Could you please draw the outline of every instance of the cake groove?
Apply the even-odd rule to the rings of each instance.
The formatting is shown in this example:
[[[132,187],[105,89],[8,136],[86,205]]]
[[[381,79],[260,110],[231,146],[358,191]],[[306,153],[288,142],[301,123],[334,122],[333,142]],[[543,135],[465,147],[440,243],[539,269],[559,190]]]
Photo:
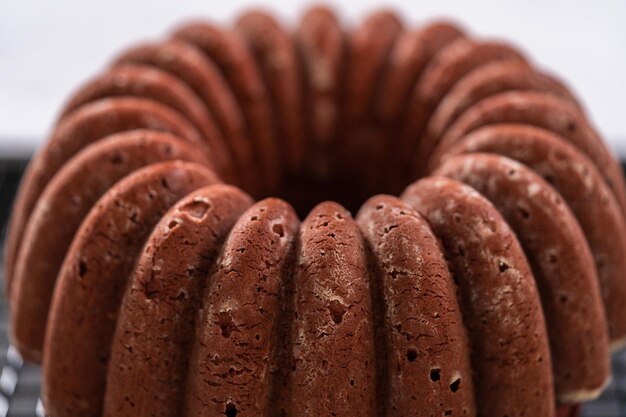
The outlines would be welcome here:
[[[115,66],[105,73],[89,82],[77,92],[73,96],[60,113],[61,118],[84,104],[108,97],[123,96],[130,96],[146,98],[165,104],[185,117],[193,124],[202,135],[208,146],[208,152],[216,172],[230,181],[232,175],[229,171],[231,164],[225,153],[224,140],[213,119],[208,113],[206,108],[189,87],[178,79],[161,70],[142,65],[129,64]]]
[[[214,118],[225,139],[225,144],[230,154],[237,183],[247,189],[256,191],[260,188],[258,176],[253,174],[257,168],[257,162],[253,156],[251,145],[245,131],[246,127],[235,97],[226,80],[219,70],[216,63],[206,57],[197,47],[182,41],[170,39],[159,43],[143,43],[124,52],[114,60],[113,66],[127,63],[151,66],[161,69],[178,78],[189,86],[204,103],[207,108],[207,113]]]
[[[549,415],[554,406],[552,368],[547,336],[544,331],[545,323],[535,282],[523,250],[515,235],[495,207],[473,189],[444,177],[433,177],[416,182],[405,190],[400,199],[424,215],[436,236],[441,240],[446,259],[460,295],[459,301],[470,340],[476,397],[476,407],[480,414],[492,416]]]
[[[128,97],[101,99],[86,105],[59,121],[47,143],[44,151],[38,153],[28,167],[21,182],[21,186],[14,203],[13,217],[7,235],[6,257],[8,289],[12,280],[14,265],[25,226],[35,204],[51,177],[57,173],[64,163],[84,147],[93,142],[112,134],[127,130],[138,129],[146,129],[169,132],[194,143],[204,152],[202,138],[186,119],[163,104],[150,100]]]
[[[462,153],[487,152],[502,155],[518,161],[531,168],[553,186],[564,199],[576,217],[586,237],[593,255],[602,291],[613,348],[620,347],[625,336],[626,318],[625,306],[621,301],[625,298],[626,282],[621,271],[626,270],[626,260],[623,256],[626,251],[626,231],[624,219],[617,201],[607,185],[603,181],[599,172],[593,163],[575,148],[562,139],[545,130],[523,125],[498,124],[484,127],[473,132],[465,137],[445,153],[446,157]],[[608,240],[606,236],[615,232],[614,238]]]
[[[149,415],[169,416],[178,414],[184,405],[191,351],[196,337],[195,325],[199,309],[203,305],[206,288],[211,285],[215,261],[233,225],[252,203],[252,199],[236,188],[224,185],[212,185],[193,192],[175,204],[161,219],[144,246],[127,288],[123,301],[111,350],[111,362],[117,365],[108,367],[103,416],[135,416],[137,408]],[[145,378],[145,370],[134,364],[145,359],[151,363],[150,378]],[[180,256],[180,245],[185,247],[185,257]]]
[[[50,182],[38,200],[24,232],[24,248],[18,254],[11,296],[15,303],[11,303],[12,331],[17,340],[28,340],[29,352],[23,355],[33,361],[41,356],[47,317],[57,277],[72,241],[81,224],[97,201],[118,181],[142,167],[168,160],[186,160],[208,165],[207,160],[197,153],[196,149],[173,135],[149,130],[135,130],[110,136],[85,148],[69,161]],[[31,298],[38,302],[30,303]],[[36,258],[37,262],[29,261]]]
[[[563,84],[556,79],[533,68],[526,62],[513,59],[514,60],[503,60],[480,66],[469,73],[453,87],[443,100],[439,103],[435,112],[429,121],[426,135],[434,139],[430,140],[438,140],[447,128],[462,114],[476,103],[486,98],[502,92],[512,90],[539,91],[553,94],[570,101],[578,106],[576,98],[572,94]]]
[[[218,181],[214,173],[201,165],[178,161],[171,161],[152,165],[137,171],[116,184],[96,205],[86,218],[72,243],[60,272],[48,321],[47,338],[68,343],[46,343],[43,358],[43,377],[44,385],[42,396],[46,402],[46,412],[55,415],[100,415],[102,411],[108,361],[120,306],[129,276],[133,269],[141,247],[158,221],[172,204],[195,189]]]
[[[254,59],[244,40],[239,33],[233,30],[228,30],[203,22],[188,24],[174,31],[173,38],[182,40],[196,46],[211,60],[215,62],[234,93],[246,123],[247,136],[251,141],[260,170],[259,174],[263,180],[263,190],[267,193],[277,192],[281,162],[278,157],[278,148],[274,139],[275,133],[269,105],[268,94],[266,87],[261,78],[260,70],[255,64]]]
[[[272,338],[280,309],[282,284],[285,277],[284,266],[299,229],[300,222],[292,208],[285,202],[275,199],[266,199],[255,204],[242,215],[234,226],[223,247],[204,299],[196,341],[190,356],[190,368],[196,371],[189,374],[186,394],[185,413],[191,416],[212,416],[224,413],[229,403],[239,414],[260,415],[268,414],[273,384],[273,370],[279,365],[269,362],[276,357],[273,353],[274,345]]]
[[[371,199],[360,209],[357,219],[370,250],[373,264],[372,279],[382,291],[380,303],[384,311],[382,322],[376,324],[380,328],[379,337],[386,339],[386,357],[383,383],[389,386],[384,390],[383,415],[403,415],[407,410],[420,409],[424,415],[459,415],[475,413],[474,387],[466,382],[471,379],[470,358],[466,333],[455,293],[456,289],[440,246],[428,223],[408,205],[391,196],[378,196]],[[433,381],[430,375],[431,369],[437,368],[439,381]],[[460,384],[452,391],[448,385],[454,381]]]
[[[478,103],[462,115],[447,131],[440,140],[439,149],[449,146],[461,137],[482,126],[497,123],[521,123],[549,130],[570,142],[588,156],[601,169],[606,181],[612,189],[622,209],[626,210],[626,184],[619,164],[600,137],[591,127],[585,117],[576,106],[567,101],[553,95],[529,91],[512,91],[502,93],[488,98]],[[431,168],[437,165],[438,158],[437,153],[431,157]]]
[[[610,369],[608,346],[608,328],[600,294],[599,283],[588,244],[571,210],[556,191],[529,168],[505,157],[489,154],[476,153],[452,157],[440,166],[434,173],[466,183],[489,199],[496,207],[515,232],[523,247],[534,274],[541,299],[551,348],[556,396],[560,400],[586,401],[589,394],[603,388],[609,379]],[[582,347],[575,350],[570,349],[571,344]]]
[[[272,106],[275,110],[274,119],[279,147],[284,148],[280,154],[286,170],[290,173],[297,175],[306,157],[306,143],[304,135],[303,103],[301,89],[302,77],[298,63],[296,47],[285,30],[271,15],[258,11],[251,11],[241,16],[236,23],[236,28],[246,41],[254,55],[266,83]]]

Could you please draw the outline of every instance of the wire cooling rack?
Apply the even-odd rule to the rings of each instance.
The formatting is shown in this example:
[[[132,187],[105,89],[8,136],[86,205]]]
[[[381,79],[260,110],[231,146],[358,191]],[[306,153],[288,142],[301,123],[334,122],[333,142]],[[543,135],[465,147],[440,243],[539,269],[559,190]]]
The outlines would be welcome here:
[[[0,417],[43,417],[44,413],[39,399],[40,391],[40,372],[39,367],[25,363],[15,348],[10,345],[8,334],[8,308],[4,294],[4,277],[0,271]],[[581,417],[626,417],[626,348],[613,355],[613,378],[612,382],[601,397],[595,401],[585,404],[581,413]],[[23,160],[0,160],[0,248],[10,209],[12,200],[20,178],[27,162]],[[0,257],[0,267],[3,272],[4,268]]]
[[[42,408],[39,401],[40,387],[40,371],[38,367],[33,365],[24,363],[16,349],[9,344],[8,320],[9,314],[8,307],[4,293],[4,280],[2,259],[0,254],[0,266],[2,270],[0,274],[0,417],[26,417],[43,416]],[[11,205],[19,180],[27,162],[23,160],[15,159],[11,160],[0,160],[0,245],[2,242]]]

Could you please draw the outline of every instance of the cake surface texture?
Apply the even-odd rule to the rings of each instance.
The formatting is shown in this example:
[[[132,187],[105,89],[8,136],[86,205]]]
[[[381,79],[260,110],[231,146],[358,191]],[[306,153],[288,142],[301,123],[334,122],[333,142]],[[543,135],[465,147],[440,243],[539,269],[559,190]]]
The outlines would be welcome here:
[[[47,141],[30,162],[16,197],[5,245],[7,288],[11,312],[11,340],[25,359],[43,365],[43,407],[49,417],[153,416],[388,417],[402,416],[551,417],[575,415],[581,403],[598,397],[611,378],[610,355],[626,341],[626,184],[619,164],[590,122],[581,103],[563,82],[535,66],[519,49],[503,41],[474,38],[453,22],[435,21],[411,28],[392,10],[378,10],[356,25],[346,24],[326,6],[312,6],[291,29],[265,10],[246,11],[230,27],[199,19],[179,25],[164,39],[131,46],[113,59],[109,67],[83,85],[67,100]]]

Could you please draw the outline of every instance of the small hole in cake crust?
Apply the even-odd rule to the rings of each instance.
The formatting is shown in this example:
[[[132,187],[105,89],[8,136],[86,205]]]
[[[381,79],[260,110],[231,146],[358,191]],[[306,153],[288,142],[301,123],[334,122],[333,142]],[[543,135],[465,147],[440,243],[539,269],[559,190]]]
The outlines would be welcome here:
[[[526,220],[527,219],[530,217],[530,213],[529,212],[526,208],[517,206],[519,207],[517,209],[520,217]]]
[[[441,377],[440,372],[441,374],[441,369],[439,368],[432,368],[430,371],[430,377],[431,381],[435,382],[439,381]]]
[[[122,164],[124,161],[124,159],[122,155],[120,154],[115,154],[111,157],[110,162],[115,165]]]
[[[563,304],[567,303],[569,299],[569,298],[567,294],[560,294],[559,297],[559,301]]]
[[[355,385],[355,381],[351,379],[350,382],[350,384],[353,388]]]
[[[223,337],[228,338],[236,327],[229,312],[227,311],[223,311],[218,314],[218,323],[221,329],[222,335]]]
[[[236,405],[232,403],[227,403],[226,406],[225,412],[224,414],[228,417],[236,417],[238,412]]]
[[[393,230],[397,228],[399,226],[396,224],[392,224],[384,226],[383,230],[383,234],[387,234],[391,232]]]
[[[574,132],[577,128],[577,123],[573,120],[569,120],[566,126],[566,129],[570,132]]]
[[[129,396],[124,396],[124,400],[129,404],[131,408],[135,408],[135,404],[131,399]]]
[[[551,253],[549,253],[548,256],[548,262],[552,264],[553,264],[557,263],[558,259],[558,258],[555,254]]]
[[[500,273],[502,273],[509,269],[510,267],[507,263],[501,260],[498,261],[498,266]]]
[[[407,350],[407,360],[410,362],[414,362],[417,358],[417,351],[413,348],[411,348]]]
[[[450,388],[451,392],[455,393],[456,392],[459,390],[461,382],[461,378],[460,377],[456,377],[458,378],[453,379],[450,384]]]
[[[175,219],[174,219],[170,221],[167,226],[168,230],[168,232],[176,228],[179,224],[177,220]]]
[[[202,219],[206,214],[211,207],[211,205],[207,202],[199,200],[195,200],[188,203],[181,207],[180,212],[187,213],[191,216],[197,219]]]
[[[281,238],[284,237],[284,228],[282,224],[274,224],[272,227],[272,231],[276,234],[280,236]]]
[[[544,180],[549,183],[553,185],[555,184],[556,180],[554,176],[549,174],[547,174],[543,176]]]
[[[331,300],[328,307],[332,320],[337,324],[342,322],[343,317],[347,310],[345,306],[341,302],[337,300]]]
[[[88,271],[88,269],[87,265],[85,261],[81,259],[78,264],[78,269],[79,277],[84,277]]]

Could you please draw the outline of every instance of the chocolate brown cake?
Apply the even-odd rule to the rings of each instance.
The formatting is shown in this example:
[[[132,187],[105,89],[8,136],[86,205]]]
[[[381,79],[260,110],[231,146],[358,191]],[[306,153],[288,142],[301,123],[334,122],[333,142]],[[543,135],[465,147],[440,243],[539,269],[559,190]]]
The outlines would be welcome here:
[[[20,187],[6,241],[6,275],[12,315],[12,340],[24,357],[43,366],[43,403],[50,417],[87,416],[458,416],[503,417],[575,415],[580,403],[597,397],[610,379],[609,355],[626,341],[626,186],[619,165],[587,118],[581,104],[561,80],[538,69],[516,48],[504,42],[473,38],[452,22],[432,22],[413,29],[389,9],[375,12],[355,26],[345,25],[331,10],[316,5],[292,29],[264,11],[247,11],[230,27],[199,20],[181,25],[167,39],[133,46],[115,58],[110,67],[78,89],[63,108],[46,144],[33,158]]]

